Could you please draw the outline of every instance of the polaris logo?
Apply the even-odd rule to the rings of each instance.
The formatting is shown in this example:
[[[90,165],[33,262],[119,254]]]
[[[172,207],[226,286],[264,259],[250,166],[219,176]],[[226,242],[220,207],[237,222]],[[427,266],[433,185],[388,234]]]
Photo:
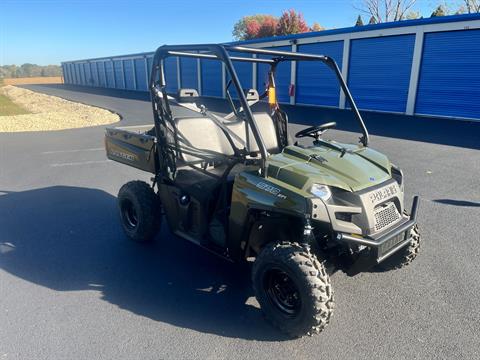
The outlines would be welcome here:
[[[134,155],[122,152],[113,150],[111,150],[110,153],[113,156],[117,157],[122,158],[129,161],[136,161],[136,156]]]

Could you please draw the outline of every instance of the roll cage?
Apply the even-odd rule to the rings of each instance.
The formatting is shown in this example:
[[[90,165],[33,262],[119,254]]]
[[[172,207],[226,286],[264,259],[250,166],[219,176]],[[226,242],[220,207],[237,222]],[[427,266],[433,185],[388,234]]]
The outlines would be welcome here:
[[[268,152],[247,99],[244,93],[232,61],[270,64],[270,69],[268,75],[268,85],[266,91],[259,98],[269,97],[269,104],[273,114],[276,115],[276,126],[281,128],[277,132],[282,138],[278,140],[283,146],[287,146],[287,125],[286,114],[281,111],[275,97],[275,72],[278,64],[285,61],[319,61],[327,65],[335,74],[355,117],[359,123],[362,133],[360,141],[363,146],[368,146],[369,138],[368,132],[361,116],[349,90],[334,59],[328,56],[262,49],[238,46],[215,44],[200,44],[198,45],[165,45],[158,48],[154,55],[149,86],[154,117],[155,132],[159,149],[157,153],[161,171],[174,171],[174,149],[168,146],[167,135],[165,130],[169,125],[176,132],[166,88],[164,60],[170,56],[217,60],[224,64],[226,72],[230,77],[232,83],[236,90],[241,108],[243,109],[247,143],[250,129],[257,144],[260,155],[259,163],[261,174],[265,174],[265,163],[268,156]],[[244,159],[249,155],[248,148],[241,150],[235,147],[230,136],[226,133],[230,140],[235,151],[235,157]],[[270,58],[248,57],[238,57],[229,55],[228,51],[233,52],[270,56]],[[206,116],[206,109],[202,108],[202,113]],[[221,121],[216,124],[221,127]],[[215,121],[215,114],[211,118]]]

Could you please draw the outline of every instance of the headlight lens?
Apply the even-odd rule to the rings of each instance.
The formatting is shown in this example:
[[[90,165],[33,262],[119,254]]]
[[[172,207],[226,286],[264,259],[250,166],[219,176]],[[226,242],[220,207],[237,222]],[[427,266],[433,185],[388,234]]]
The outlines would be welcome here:
[[[328,186],[319,184],[313,184],[311,188],[310,187],[310,192],[317,197],[322,199],[322,200],[326,201],[331,198],[332,194],[330,189]]]

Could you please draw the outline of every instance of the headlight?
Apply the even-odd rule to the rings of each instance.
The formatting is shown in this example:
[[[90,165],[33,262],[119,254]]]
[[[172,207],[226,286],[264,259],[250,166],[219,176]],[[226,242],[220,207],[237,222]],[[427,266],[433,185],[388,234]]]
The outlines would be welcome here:
[[[331,198],[332,193],[329,187],[325,185],[317,184],[313,184],[311,188],[310,189],[310,193],[311,193],[317,197],[322,199],[322,200],[326,201]]]

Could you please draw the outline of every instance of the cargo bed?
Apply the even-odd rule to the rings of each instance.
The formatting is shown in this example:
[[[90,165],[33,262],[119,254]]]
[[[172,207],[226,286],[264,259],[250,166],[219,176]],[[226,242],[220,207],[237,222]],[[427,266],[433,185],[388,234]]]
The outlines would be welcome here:
[[[155,155],[156,151],[156,137],[154,136],[153,125],[144,125],[121,127],[107,127],[105,137],[105,145],[107,156],[109,159],[155,174],[157,169],[157,160]]]

